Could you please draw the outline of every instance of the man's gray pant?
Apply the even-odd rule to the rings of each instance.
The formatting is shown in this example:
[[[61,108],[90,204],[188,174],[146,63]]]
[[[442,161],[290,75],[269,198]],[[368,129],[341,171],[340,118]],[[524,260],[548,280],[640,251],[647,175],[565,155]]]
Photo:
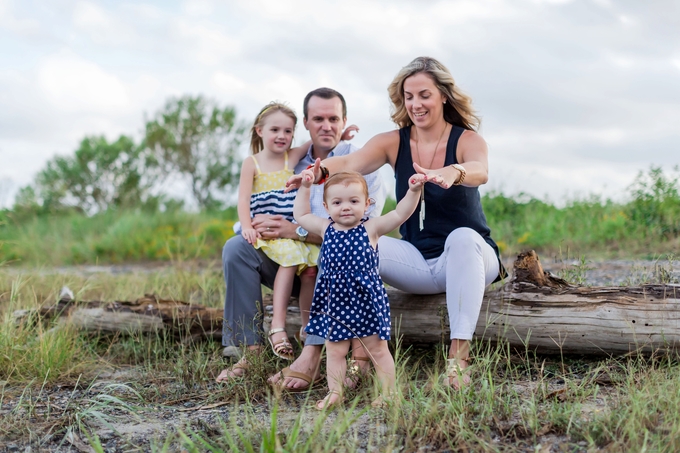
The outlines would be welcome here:
[[[255,345],[264,343],[262,323],[263,319],[262,291],[261,283],[272,289],[278,266],[265,253],[249,244],[240,234],[228,240],[223,247],[222,259],[224,280],[226,285],[222,345],[227,346]],[[305,345],[322,345],[325,340],[321,337],[308,335]],[[296,276],[292,292],[296,297],[299,293],[300,281]]]

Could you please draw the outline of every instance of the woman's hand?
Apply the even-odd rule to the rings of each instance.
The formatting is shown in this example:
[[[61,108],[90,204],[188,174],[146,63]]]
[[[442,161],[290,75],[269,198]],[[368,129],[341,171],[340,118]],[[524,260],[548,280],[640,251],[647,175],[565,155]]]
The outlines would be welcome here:
[[[259,236],[258,232],[253,228],[245,228],[247,229],[242,229],[242,230],[241,234],[246,241],[250,244],[253,245],[256,243]]]
[[[346,141],[353,139],[355,134],[353,133],[358,133],[359,131],[359,127],[355,125],[349,125],[343,132],[341,138],[341,140]]]
[[[294,175],[289,178],[286,183],[286,187],[284,192],[289,192],[292,190],[298,189],[302,184],[302,171],[300,174]],[[313,176],[312,183],[320,179],[322,175],[320,168],[321,159],[317,158],[314,163],[311,169]]]
[[[425,176],[427,181],[436,184],[445,189],[450,188],[460,175],[460,172],[451,166],[447,166],[440,169],[431,170],[422,167],[414,162],[413,167],[417,173]]]
[[[421,188],[425,183],[429,181],[428,176],[423,174],[416,173],[409,178],[409,190],[416,192],[419,192]]]

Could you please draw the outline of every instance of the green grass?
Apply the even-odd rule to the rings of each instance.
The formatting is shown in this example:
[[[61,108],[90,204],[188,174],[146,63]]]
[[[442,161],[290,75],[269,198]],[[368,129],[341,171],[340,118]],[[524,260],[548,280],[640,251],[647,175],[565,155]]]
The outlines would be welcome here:
[[[458,393],[442,387],[438,378],[446,365],[442,348],[405,349],[393,343],[398,372],[399,407],[370,409],[377,383],[368,380],[357,390],[348,391],[343,409],[319,414],[311,406],[326,393],[323,388],[306,395],[276,395],[266,384],[266,378],[285,365],[268,352],[257,357],[249,377],[218,386],[212,380],[226,364],[220,356],[221,347],[218,342],[185,343],[160,334],[124,336],[85,335],[52,323],[13,321],[13,311],[55,302],[59,288],[66,284],[75,291],[79,300],[133,300],[146,291],[220,307],[224,289],[219,269],[166,268],[144,273],[82,275],[23,270],[0,266],[0,443],[30,444],[38,451],[69,445],[68,436],[87,442],[97,451],[109,450],[113,441],[118,449],[149,451],[288,451],[292,452],[341,451],[391,451],[403,445],[408,452],[427,445],[431,451],[536,451],[554,444],[553,451],[583,451],[605,448],[611,451],[677,451],[680,431],[680,417],[675,409],[680,403],[680,369],[676,356],[625,358],[592,358],[541,356],[529,351],[513,351],[507,344],[493,345],[479,340],[473,343],[473,384]],[[135,427],[148,425],[152,430],[142,436],[133,434]],[[227,403],[207,411],[188,411],[198,406]]]

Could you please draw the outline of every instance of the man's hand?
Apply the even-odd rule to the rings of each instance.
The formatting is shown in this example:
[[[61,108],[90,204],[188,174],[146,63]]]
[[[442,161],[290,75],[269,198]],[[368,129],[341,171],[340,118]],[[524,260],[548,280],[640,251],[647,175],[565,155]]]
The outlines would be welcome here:
[[[286,219],[281,215],[258,214],[251,221],[252,226],[263,239],[273,239],[282,238],[297,239],[298,237],[295,231],[296,225]]]
[[[349,125],[343,132],[341,138],[341,140],[346,141],[348,141],[354,138],[355,134],[359,132],[359,127],[355,125]]]

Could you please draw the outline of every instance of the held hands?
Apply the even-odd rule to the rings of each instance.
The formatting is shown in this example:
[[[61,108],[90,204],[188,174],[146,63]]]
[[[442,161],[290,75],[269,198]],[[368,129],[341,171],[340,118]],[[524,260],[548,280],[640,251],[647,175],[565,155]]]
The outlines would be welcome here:
[[[303,170],[300,174],[302,187],[309,188],[313,184],[315,177],[314,178],[314,173],[312,169],[305,169],[307,170]]]
[[[321,174],[320,165],[321,159],[317,158],[314,163],[313,167],[309,170],[305,170],[299,174],[291,176],[286,183],[286,187],[284,192],[288,192],[292,190],[298,189],[302,184],[302,177],[303,173],[307,171],[312,172],[312,179],[310,185],[315,181],[321,178]]]
[[[341,140],[346,141],[348,141],[354,138],[355,134],[359,132],[359,127],[355,125],[349,125],[343,132],[342,137],[341,135]]]
[[[416,173],[409,178],[409,190],[415,192],[419,192],[422,186],[428,181],[432,182],[427,175]]]
[[[432,170],[424,168],[414,162],[413,166],[417,173],[425,177],[425,181],[428,182],[433,183],[445,189],[450,188],[453,184],[458,176],[458,171],[450,167],[446,167],[439,169]]]

